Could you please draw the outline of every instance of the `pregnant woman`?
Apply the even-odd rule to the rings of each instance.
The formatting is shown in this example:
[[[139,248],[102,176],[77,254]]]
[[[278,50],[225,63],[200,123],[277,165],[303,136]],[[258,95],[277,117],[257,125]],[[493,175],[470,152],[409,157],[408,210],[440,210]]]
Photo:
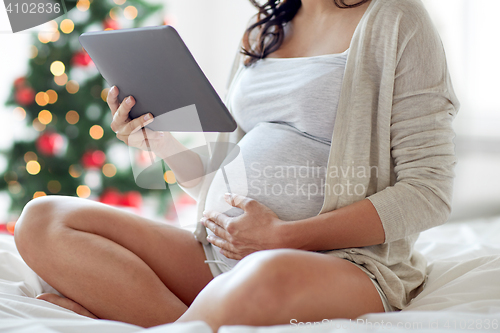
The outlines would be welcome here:
[[[89,317],[122,321],[146,327],[173,322],[204,320],[216,331],[222,325],[271,325],[356,317],[371,312],[397,311],[404,308],[426,285],[426,259],[412,248],[420,232],[446,222],[450,209],[455,161],[452,122],[460,106],[451,84],[442,43],[420,0],[271,0],[263,2],[251,1],[260,11],[242,39],[242,52],[237,56],[226,101],[239,126],[234,133],[220,133],[214,151],[229,157],[228,142],[239,145],[239,155],[224,166],[232,193],[228,196],[223,174],[211,158],[188,151],[168,133],[147,131],[146,143],[140,128],[154,120],[146,116],[132,120],[127,116],[135,102],[133,97],[117,100],[119,86],[110,90],[107,100],[114,118],[111,126],[119,139],[131,146],[146,149],[147,143],[172,168],[181,187],[197,199],[200,223],[195,233],[159,223],[89,200],[53,196],[34,200],[25,207],[15,231],[16,244],[27,264],[62,295],[44,294],[38,297]]]

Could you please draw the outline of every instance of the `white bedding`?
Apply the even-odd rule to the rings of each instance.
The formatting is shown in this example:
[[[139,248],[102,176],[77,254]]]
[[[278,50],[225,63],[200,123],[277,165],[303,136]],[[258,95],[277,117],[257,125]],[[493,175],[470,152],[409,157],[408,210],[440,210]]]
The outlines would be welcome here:
[[[339,330],[346,332],[384,331],[391,328],[395,331],[410,328],[417,332],[433,332],[445,330],[500,332],[500,217],[495,219],[477,220],[460,223],[448,224],[423,232],[417,242],[416,248],[428,258],[428,270],[429,278],[425,287],[420,295],[410,302],[409,306],[401,312],[369,314],[359,317],[357,321],[341,320],[327,320],[323,323],[312,326],[305,323],[298,325],[286,325],[267,327],[227,326],[220,328],[219,333],[239,333],[260,332],[271,333],[294,332],[311,332],[318,333]],[[23,261],[17,251],[12,236],[0,235],[0,332],[83,332],[127,333],[132,332],[181,332],[198,333],[211,332],[210,328],[202,322],[163,325],[148,329],[119,322],[92,319],[80,316],[70,311],[44,301],[33,298],[43,292],[57,292],[33,272]]]

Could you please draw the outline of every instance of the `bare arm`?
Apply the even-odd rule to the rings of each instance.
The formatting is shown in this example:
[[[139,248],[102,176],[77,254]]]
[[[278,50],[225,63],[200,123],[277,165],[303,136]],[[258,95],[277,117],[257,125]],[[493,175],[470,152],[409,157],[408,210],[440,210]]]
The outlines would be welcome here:
[[[361,247],[382,244],[385,239],[385,235],[381,220],[374,206],[369,200],[365,199],[345,207],[332,211],[302,220],[282,223],[279,231],[280,235],[276,237],[280,243],[277,247],[286,248],[293,248],[312,251],[328,250],[344,248]]]
[[[178,183],[187,188],[197,185],[204,174],[204,167],[200,157],[197,153],[191,151],[183,145],[168,132],[161,132],[153,131],[144,127],[154,121],[152,114],[148,114],[133,120],[129,119],[129,113],[135,104],[135,99],[130,96],[126,98],[120,103],[118,100],[119,91],[117,87],[113,87],[108,93],[107,102],[112,113],[113,119],[111,127],[119,139],[129,146],[145,150],[150,150],[163,159],[174,173]]]

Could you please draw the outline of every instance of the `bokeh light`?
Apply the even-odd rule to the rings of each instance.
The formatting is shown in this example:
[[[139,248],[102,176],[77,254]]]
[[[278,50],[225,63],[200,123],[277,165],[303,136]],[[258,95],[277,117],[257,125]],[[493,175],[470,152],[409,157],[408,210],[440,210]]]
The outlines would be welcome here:
[[[66,34],[70,34],[74,29],[74,25],[73,21],[69,19],[66,19],[61,22],[60,27],[61,31]]]
[[[33,196],[33,200],[34,199],[48,195],[45,192],[41,191],[36,191]]]
[[[69,167],[69,174],[74,178],[79,178],[82,174],[82,168],[78,165],[77,165],[74,164]]]
[[[49,99],[49,104],[55,104],[53,103],[57,102],[58,96],[57,92],[51,89],[49,90],[47,90],[46,93],[48,95]]]
[[[38,119],[40,123],[45,125],[49,124],[52,120],[52,114],[50,111],[46,110],[41,110],[38,115]]]
[[[103,89],[101,93],[101,97],[104,102],[107,102],[107,98],[110,88],[107,88]]]
[[[114,164],[108,163],[104,165],[102,169],[103,174],[107,177],[112,177],[116,175],[117,169]]]
[[[61,188],[61,185],[59,181],[55,180],[50,180],[52,181],[49,181],[47,186],[48,190],[52,193],[56,193],[60,192]]]
[[[133,20],[137,17],[138,13],[138,11],[136,7],[132,6],[129,6],[124,9],[124,17],[129,20]]]
[[[104,133],[104,131],[102,127],[98,125],[95,125],[91,127],[89,131],[90,136],[95,140],[98,140],[102,138]]]
[[[89,0],[78,0],[77,5],[76,5],[78,10],[83,11],[83,12],[88,10],[90,5],[90,4]]]
[[[114,0],[114,3],[118,5],[122,5],[127,1],[125,0]]]
[[[74,125],[79,122],[79,115],[76,111],[72,110],[71,110],[66,113],[66,120],[69,124]]]
[[[33,128],[37,131],[41,132],[41,131],[45,130],[46,126],[40,122],[38,118],[35,118],[32,123]]]
[[[76,94],[79,90],[79,86],[78,82],[74,81],[75,80],[70,80],[66,85],[66,90],[71,94]]]
[[[21,107],[16,107],[13,111],[14,118],[19,121],[21,121],[25,119],[26,117],[26,111]]]
[[[60,35],[59,31],[54,31],[56,32],[52,33],[51,38],[50,42],[51,40],[51,42],[55,42],[59,40],[60,36]]]
[[[174,184],[176,183],[176,179],[174,174],[173,171],[169,170],[164,173],[164,180],[169,184]]]
[[[76,190],[76,194],[81,198],[87,198],[90,196],[91,192],[90,188],[88,186],[84,185],[79,185]]]
[[[24,159],[26,163],[27,163],[32,160],[37,161],[38,158],[36,153],[32,152],[33,151],[29,151],[24,154]]]
[[[33,44],[30,48],[30,58],[33,59],[37,57],[38,55],[38,48],[34,45]]]
[[[120,19],[120,15],[122,11],[123,10],[119,7],[114,7],[110,10],[109,14],[110,18],[115,21],[118,21]]]
[[[5,182],[9,183],[11,181],[17,181],[18,179],[17,173],[13,171],[8,171],[4,174],[4,178]]]
[[[48,94],[45,92],[40,92],[36,94],[35,99],[35,100],[38,105],[43,107],[44,106],[48,104],[50,99]]]
[[[60,86],[64,86],[67,82],[68,81],[68,77],[67,74],[63,73],[63,74],[59,76],[55,76],[54,79],[55,83]]]
[[[38,174],[39,173],[41,169],[40,164],[36,161],[32,161],[34,160],[30,161],[26,164],[26,169],[29,174],[34,175]]]
[[[11,191],[11,194],[15,194],[13,195],[20,194],[23,190],[23,189],[19,182],[15,181],[12,181],[8,183],[8,188],[10,193]]]
[[[52,33],[50,32],[39,32],[38,37],[38,38],[41,43],[46,44],[51,41],[52,37]]]
[[[55,61],[51,64],[50,69],[51,73],[55,76],[59,76],[63,74],[65,71],[65,65],[60,61]]]
[[[13,235],[15,230],[15,226],[17,221],[10,221],[6,224],[6,228],[9,233]]]

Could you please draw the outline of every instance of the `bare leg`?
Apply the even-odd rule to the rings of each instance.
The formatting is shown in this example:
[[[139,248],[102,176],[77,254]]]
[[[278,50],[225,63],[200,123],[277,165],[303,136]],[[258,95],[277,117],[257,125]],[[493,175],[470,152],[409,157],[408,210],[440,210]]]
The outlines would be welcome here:
[[[78,314],[94,319],[99,319],[87,309],[81,305],[74,301],[68,298],[64,298],[52,293],[45,293],[40,295],[35,298],[42,300],[52,303],[72,311]]]
[[[216,332],[221,325],[241,325],[264,326],[283,324],[290,324],[293,318],[298,322],[310,322],[336,318],[347,318],[354,319],[365,313],[384,311],[383,304],[377,291],[370,279],[362,270],[346,260],[318,253],[287,249],[259,251],[244,258],[233,270],[218,277],[208,284],[195,300],[191,306],[176,322],[182,322],[196,320],[206,321]]]
[[[64,295],[79,304],[99,318],[121,321],[146,327],[172,322],[181,316],[198,294],[212,278],[209,268],[204,262],[205,256],[201,246],[188,231],[145,219],[102,204],[76,198],[52,196],[33,200],[24,209],[15,231],[16,245],[27,264],[42,278]]]

